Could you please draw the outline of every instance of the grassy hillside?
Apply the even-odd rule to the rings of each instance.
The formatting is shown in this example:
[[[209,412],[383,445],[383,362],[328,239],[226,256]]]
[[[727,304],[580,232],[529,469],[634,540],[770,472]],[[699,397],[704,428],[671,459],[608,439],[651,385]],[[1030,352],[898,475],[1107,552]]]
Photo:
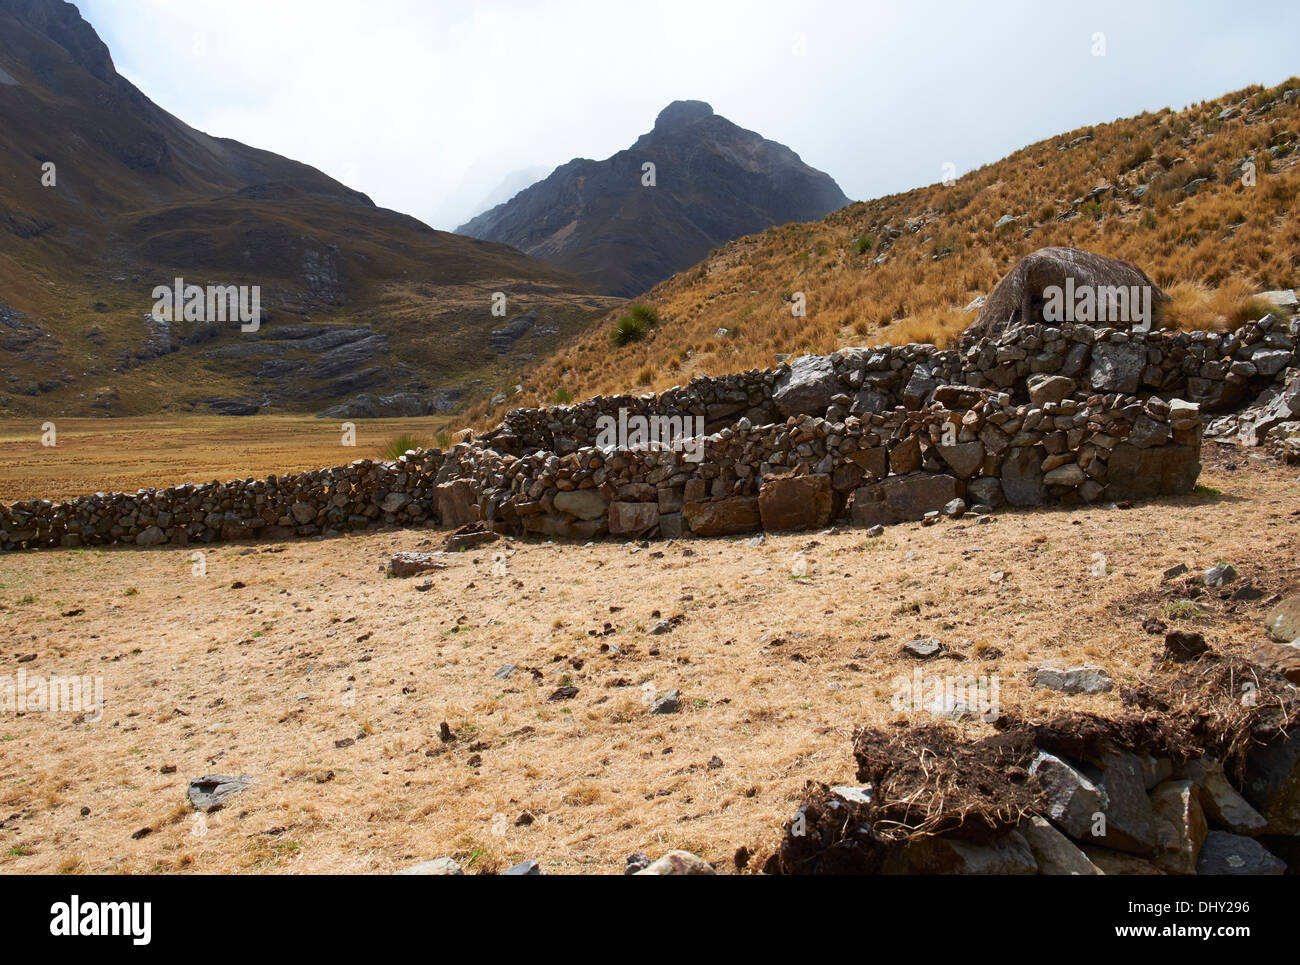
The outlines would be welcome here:
[[[377,207],[366,197],[304,164],[196,130],[164,111],[115,71],[108,50],[74,7],[50,0],[0,0],[0,65],[11,82],[0,83],[0,415],[34,417],[187,411],[214,397],[244,400],[278,411],[314,411],[363,391],[429,393],[448,388],[487,400],[511,384],[520,366],[580,329],[609,304],[572,276],[506,247],[435,230],[408,216]],[[192,285],[227,284],[261,287],[264,329],[258,340],[242,336],[237,325],[193,328],[178,324],[163,336],[148,322],[153,288],[180,276]],[[536,310],[539,330],[506,354],[488,349],[489,334],[508,321],[491,313],[493,292],[507,294],[507,317]],[[310,339],[315,335],[340,351],[319,367],[324,352]],[[302,338],[283,338],[287,326],[296,326]]]
[[[530,372],[516,405],[571,395],[661,390],[693,376],[772,366],[780,353],[828,352],[844,346],[924,341],[946,344],[976,317],[966,306],[989,290],[1018,259],[1041,246],[1072,245],[1134,261],[1172,296],[1167,323],[1193,329],[1227,328],[1258,307],[1249,297],[1256,292],[1300,284],[1300,157],[1300,102],[1295,79],[1273,89],[1254,87],[1177,112],[1167,110],[1063,133],[955,180],[849,206],[817,223],[785,225],[730,243],[639,299],[656,310],[661,320],[645,339],[618,348],[609,337],[621,309]],[[806,295],[806,316],[793,316],[790,300],[796,291]],[[480,406],[471,415],[489,422],[507,408]],[[1254,186],[1243,184],[1242,165],[1251,159],[1257,168]]]

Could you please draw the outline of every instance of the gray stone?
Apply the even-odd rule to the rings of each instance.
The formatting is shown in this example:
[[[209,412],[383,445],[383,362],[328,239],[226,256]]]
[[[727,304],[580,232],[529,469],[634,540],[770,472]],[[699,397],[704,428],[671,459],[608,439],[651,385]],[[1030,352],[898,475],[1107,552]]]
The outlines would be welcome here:
[[[1103,668],[1082,666],[1077,668],[1062,669],[1047,667],[1040,667],[1033,672],[1033,687],[1044,687],[1070,694],[1095,694],[1109,692],[1114,686],[1112,678]]]
[[[243,776],[237,778],[218,775],[209,775],[190,780],[187,791],[188,799],[195,809],[204,812],[214,812],[224,807],[230,797],[248,788],[253,782],[251,777]]]
[[[1192,491],[1201,468],[1199,461],[1199,447],[1184,445],[1166,445],[1154,448],[1143,449],[1121,442],[1113,450],[1108,463],[1108,477],[1107,496],[1114,500],[1148,498],[1165,495],[1183,495]]]
[[[968,479],[980,470],[984,460],[985,452],[983,444],[977,440],[971,442],[954,444],[950,446],[938,445],[934,448],[958,478]]]
[[[1176,773],[1180,777],[1191,781],[1196,788],[1201,806],[1209,821],[1234,833],[1248,835],[1259,834],[1269,823],[1227,780],[1220,761],[1208,758],[1201,758],[1187,763],[1179,767]]]
[[[629,534],[639,534],[647,532],[659,522],[660,516],[657,502],[611,502],[608,508],[609,517],[608,522],[609,531],[612,535]]]
[[[1012,830],[986,843],[943,837],[920,838],[886,856],[885,873],[989,875],[1031,875],[1037,873],[1038,867],[1033,853],[1025,839],[1019,832]]]
[[[1090,838],[1095,814],[1104,811],[1107,801],[1105,792],[1089,780],[1083,773],[1059,758],[1044,751],[1040,751],[1030,764],[1029,773],[1037,778],[1047,793],[1049,817],[1075,839]]]
[[[1206,586],[1221,587],[1235,580],[1237,575],[1236,569],[1229,564],[1220,563],[1206,570],[1202,575],[1202,581]]]
[[[1248,755],[1243,794],[1268,822],[1265,833],[1283,835],[1300,835],[1300,736],[1290,734],[1262,747],[1254,748]]]
[[[1029,378],[1028,386],[1030,401],[1035,406],[1040,407],[1048,403],[1057,403],[1070,396],[1075,392],[1076,384],[1073,379],[1058,375],[1042,375]]]
[[[513,866],[502,873],[503,875],[514,876],[540,876],[542,873],[539,863],[535,860],[529,859]]]
[[[1209,832],[1199,854],[1196,869],[1196,874],[1207,875],[1282,875],[1286,869],[1286,864],[1270,853],[1254,839],[1217,830]]]
[[[167,538],[165,532],[159,527],[155,525],[151,525],[139,533],[135,539],[136,544],[142,546],[150,546],[159,545],[165,542]]]
[[[1002,505],[1006,502],[1001,481],[995,477],[982,476],[969,481],[967,485],[967,495],[975,504],[996,507]]]
[[[1300,638],[1300,595],[1293,595],[1282,600],[1266,617],[1265,625],[1269,638],[1280,643],[1288,643]]]
[[[305,525],[313,522],[317,514],[316,508],[306,502],[296,502],[291,506],[290,511],[295,521],[301,525]]]
[[[1147,352],[1144,344],[1124,342],[1101,342],[1093,346],[1091,366],[1089,370],[1089,381],[1096,392],[1134,395],[1141,386],[1141,377],[1147,363]]]
[[[866,526],[922,520],[927,512],[940,511],[947,502],[957,497],[958,481],[952,476],[936,474],[917,473],[906,476],[896,476],[856,489],[853,496],[852,519],[858,525]]]
[[[608,506],[604,497],[598,489],[590,488],[556,492],[554,499],[554,505],[556,509],[582,520],[594,520],[606,514]]]
[[[921,660],[929,659],[939,654],[942,650],[942,643],[936,638],[917,638],[903,643],[902,650],[908,655]]]
[[[1194,784],[1186,779],[1163,782],[1151,791],[1150,802],[1157,818],[1158,847],[1152,863],[1169,874],[1189,875],[1196,873],[1197,859],[1208,829],[1206,820]]]
[[[1135,754],[1124,752],[1110,752],[1103,755],[1101,767],[1086,765],[1080,769],[1106,795],[1107,803],[1102,809],[1105,819],[1101,826],[1103,833],[1093,836],[1093,842],[1112,849],[1145,856],[1153,855],[1158,843],[1156,815],[1146,791],[1142,764]]]
[[[830,356],[808,356],[798,357],[790,364],[790,370],[777,378],[772,400],[778,411],[784,417],[801,414],[822,415],[831,403],[832,397],[842,390]]]
[[[1044,476],[1041,466],[1044,456],[1044,450],[1041,446],[1011,447],[1001,465],[1001,485],[1006,502],[1013,506],[1029,506],[1041,504],[1046,499],[1047,491],[1043,480]]]
[[[654,701],[651,710],[651,714],[668,714],[677,713],[680,708],[680,694],[677,689],[673,689],[663,696]]]
[[[1017,829],[1029,846],[1038,867],[1038,873],[1045,875],[1098,875],[1103,873],[1073,842],[1042,817],[1036,815],[1020,824]]]

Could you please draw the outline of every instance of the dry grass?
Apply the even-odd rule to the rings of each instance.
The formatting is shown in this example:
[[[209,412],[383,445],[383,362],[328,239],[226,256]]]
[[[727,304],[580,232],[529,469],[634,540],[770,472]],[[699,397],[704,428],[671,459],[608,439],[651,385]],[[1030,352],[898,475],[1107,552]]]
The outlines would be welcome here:
[[[404,433],[431,441],[443,430],[455,431],[460,423],[444,417],[355,421],[355,446],[343,446],[343,422],[302,416],[192,417],[178,418],[56,419],[56,446],[43,447],[40,421],[0,421],[0,503],[31,498],[60,499],[97,491],[161,488],[180,483],[255,477],[344,465],[358,458],[380,459],[388,441]]]
[[[640,301],[653,305],[663,320],[645,341],[617,349],[609,344],[610,315],[566,350],[538,363],[524,382],[526,392],[508,405],[544,403],[560,386],[577,396],[663,389],[693,376],[771,367],[777,353],[829,352],[844,346],[925,341],[947,344],[976,317],[962,311],[977,295],[986,294],[1021,257],[1043,246],[1071,245],[1132,261],[1176,296],[1167,323],[1190,329],[1223,329],[1261,308],[1248,302],[1251,293],[1300,284],[1300,151],[1270,159],[1268,146],[1295,147],[1300,129],[1300,104],[1283,105],[1277,98],[1293,81],[1274,89],[1251,88],[1177,112],[1166,110],[1061,134],[965,175],[950,186],[939,184],[850,206],[817,223],[784,225],[727,244],[698,265],[657,286]],[[1228,104],[1276,105],[1265,114],[1216,119]],[[1248,187],[1233,172],[1247,155],[1257,158],[1257,184]],[[476,422],[493,423],[505,409],[479,405],[469,412]],[[1116,190],[1091,203],[1084,198],[1100,183]],[[1189,197],[1182,188],[1196,177],[1212,178]],[[806,315],[791,312],[795,292],[806,297]],[[1019,220],[995,230],[994,223],[1008,213]],[[1150,188],[1138,201],[1131,194],[1141,184]],[[1061,149],[1086,133],[1094,139]],[[886,228],[900,233],[890,242]]]
[[[1029,716],[1118,707],[1115,695],[1069,698],[1030,689],[1025,673],[1039,664],[1101,663],[1122,683],[1144,674],[1162,643],[1139,628],[1149,614],[1202,630],[1221,652],[1241,652],[1261,637],[1262,605],[1212,601],[1176,607],[1181,590],[1158,581],[1162,569],[1182,560],[1197,568],[1225,559],[1268,594],[1300,586],[1296,473],[1253,462],[1231,471],[1219,460],[1201,481],[1222,491],[1124,510],[1098,508],[1009,512],[992,525],[896,526],[874,541],[859,531],[775,536],[755,550],[734,539],[657,544],[635,553],[612,541],[591,546],[509,543],[506,576],[492,576],[493,547],[453,556],[427,593],[378,572],[391,551],[418,548],[435,534],[409,530],[274,546],[207,547],[207,577],[192,576],[192,548],[53,551],[0,557],[0,605],[10,656],[34,654],[28,674],[102,674],[108,710],[98,724],[47,713],[0,717],[0,872],[384,872],[446,853],[481,871],[534,856],[548,873],[619,872],[627,853],[687,848],[727,868],[737,846],[771,847],[809,780],[852,781],[851,731],[859,723],[890,724],[895,678],[914,670],[898,646],[915,635],[938,636],[966,658],[921,664],[924,674],[997,674],[1003,710]],[[257,784],[200,827],[185,806],[185,781],[207,773],[249,774]],[[676,687],[683,696],[679,715],[649,715],[644,699]],[[792,556],[802,550],[816,564],[809,579],[790,578]],[[657,618],[684,615],[671,634],[650,634]],[[1089,577],[1097,552],[1107,555],[1108,576]],[[546,699],[567,683],[579,688],[572,701]],[[509,681],[492,676],[507,662],[521,667]],[[438,739],[442,720],[458,735],[450,746]]]

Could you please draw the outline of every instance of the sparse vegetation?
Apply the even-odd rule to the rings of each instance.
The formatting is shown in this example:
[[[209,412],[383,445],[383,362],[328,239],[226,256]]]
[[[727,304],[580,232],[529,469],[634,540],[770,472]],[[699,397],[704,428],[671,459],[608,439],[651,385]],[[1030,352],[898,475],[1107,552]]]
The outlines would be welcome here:
[[[634,303],[628,309],[616,322],[611,333],[611,339],[616,346],[622,347],[644,340],[659,321],[658,315],[654,309],[642,304]]]
[[[403,433],[388,440],[381,449],[381,456],[384,460],[392,462],[397,460],[408,451],[426,448],[424,441],[408,433]]]

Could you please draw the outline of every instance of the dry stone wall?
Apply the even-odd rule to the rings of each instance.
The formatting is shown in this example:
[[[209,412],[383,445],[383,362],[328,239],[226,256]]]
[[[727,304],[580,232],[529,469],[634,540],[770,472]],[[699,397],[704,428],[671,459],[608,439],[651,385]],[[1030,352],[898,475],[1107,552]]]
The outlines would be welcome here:
[[[290,475],[0,505],[0,550],[111,544],[151,545],[336,534],[383,525],[461,525],[483,519],[500,528],[558,536],[630,535],[672,537],[820,526],[835,518],[870,525],[925,518],[959,499],[969,508],[1145,498],[1188,492],[1198,474],[1203,412],[1224,409],[1294,377],[1300,364],[1300,322],[1269,315],[1230,334],[1120,331],[1077,325],[1028,325],[948,351],[925,345],[843,350],[828,356],[804,356],[770,370],[699,379],[656,396],[599,397],[576,405],[511,411],[495,431],[449,450],[412,453],[395,464],[360,460],[350,465]],[[702,419],[704,436],[685,448],[596,446],[610,420],[658,417]]]

